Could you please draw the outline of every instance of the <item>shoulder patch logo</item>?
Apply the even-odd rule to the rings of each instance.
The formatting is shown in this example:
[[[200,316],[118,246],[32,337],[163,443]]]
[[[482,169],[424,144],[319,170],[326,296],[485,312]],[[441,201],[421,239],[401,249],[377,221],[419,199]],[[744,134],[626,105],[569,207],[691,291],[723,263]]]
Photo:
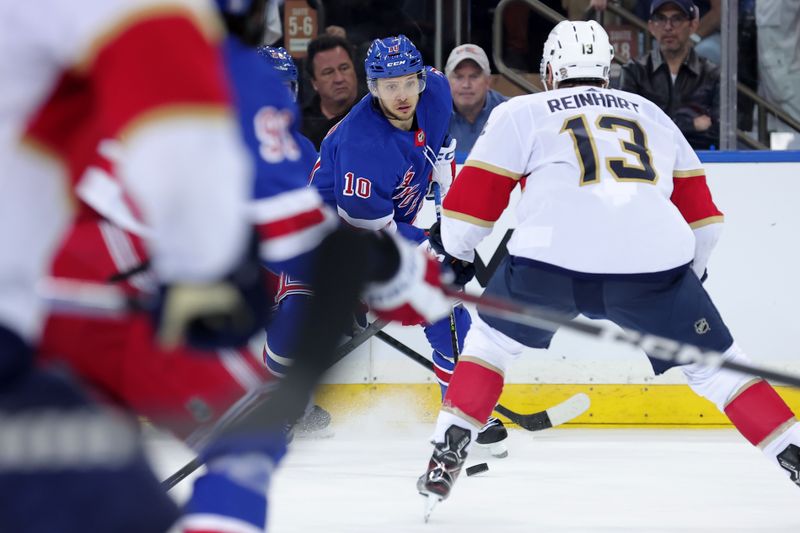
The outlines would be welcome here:
[[[698,335],[703,335],[710,331],[710,326],[706,318],[702,318],[694,323],[694,327],[695,331]]]
[[[415,146],[425,146],[425,132],[421,129],[416,132],[415,142]]]

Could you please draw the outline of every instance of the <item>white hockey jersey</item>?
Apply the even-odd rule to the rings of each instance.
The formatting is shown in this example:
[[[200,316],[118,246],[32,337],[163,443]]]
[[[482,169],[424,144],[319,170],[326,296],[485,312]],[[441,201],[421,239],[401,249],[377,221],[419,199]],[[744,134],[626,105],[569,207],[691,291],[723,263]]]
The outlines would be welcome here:
[[[696,255],[693,229],[722,221],[722,215],[712,201],[699,160],[677,127],[658,107],[636,94],[590,87],[576,87],[518,97],[496,107],[445,200],[442,231],[445,248],[456,257],[473,261],[473,250],[507,206],[510,193],[519,182],[523,189],[516,213],[518,224],[508,245],[509,253],[584,273],[611,274],[658,272],[689,263]]]
[[[69,216],[72,186],[90,163],[101,138],[119,138],[124,143],[126,156],[117,172],[153,231],[154,266],[162,280],[212,280],[230,269],[240,257],[246,241],[245,201],[250,192],[249,175],[237,123],[230,109],[228,88],[215,40],[222,36],[221,27],[210,4],[201,1],[107,0],[17,2],[2,0],[0,4],[0,223],[0,324],[28,339],[34,339],[40,329],[43,310],[35,295],[35,285],[45,271],[52,249]]]

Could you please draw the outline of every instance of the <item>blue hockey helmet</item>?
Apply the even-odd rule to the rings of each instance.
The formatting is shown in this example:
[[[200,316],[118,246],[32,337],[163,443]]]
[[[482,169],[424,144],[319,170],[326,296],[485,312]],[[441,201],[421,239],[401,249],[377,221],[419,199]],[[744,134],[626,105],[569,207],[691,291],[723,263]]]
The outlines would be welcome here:
[[[393,78],[417,73],[420,79],[420,93],[425,89],[425,71],[421,53],[407,37],[401,34],[397,36],[374,40],[369,48],[365,61],[365,70],[369,88],[372,93],[377,96],[375,80],[382,78]]]
[[[266,60],[267,62],[279,76],[281,80],[289,89],[296,101],[298,90],[298,70],[291,56],[285,48],[279,47],[262,46],[257,49],[258,54]]]

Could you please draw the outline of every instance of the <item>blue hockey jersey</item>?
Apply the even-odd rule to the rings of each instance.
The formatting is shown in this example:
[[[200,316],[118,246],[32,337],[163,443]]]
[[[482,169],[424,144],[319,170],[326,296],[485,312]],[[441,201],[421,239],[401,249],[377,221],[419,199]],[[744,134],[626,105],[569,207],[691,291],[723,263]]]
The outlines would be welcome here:
[[[308,255],[337,224],[336,215],[326,208],[316,190],[307,186],[309,175],[318,156],[313,144],[298,132],[299,117],[296,105],[287,89],[273,70],[253,48],[246,47],[235,37],[229,36],[223,44],[223,52],[228,75],[233,84],[233,99],[238,112],[244,139],[253,157],[255,176],[252,200],[249,207],[253,222],[260,236],[260,255],[266,266],[275,272],[285,272],[302,279],[307,277],[309,265]]]
[[[411,131],[403,131],[393,126],[385,117],[371,95],[366,96],[352,108],[348,115],[332,128],[322,143],[320,158],[312,175],[312,183],[316,186],[326,203],[336,208],[339,216],[352,226],[374,230],[384,228],[395,229],[409,239],[419,242],[425,239],[423,230],[412,225],[422,205],[436,156],[446,137],[452,108],[452,100],[449,85],[443,74],[427,66],[427,85],[420,97],[415,115],[416,119]]]

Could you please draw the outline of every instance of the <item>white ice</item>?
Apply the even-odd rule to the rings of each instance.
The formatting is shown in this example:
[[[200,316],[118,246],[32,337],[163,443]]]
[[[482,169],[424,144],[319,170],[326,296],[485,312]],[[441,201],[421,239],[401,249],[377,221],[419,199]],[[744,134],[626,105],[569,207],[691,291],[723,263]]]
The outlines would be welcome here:
[[[345,533],[495,533],[516,532],[573,533],[667,533],[671,532],[800,533],[800,488],[790,483],[782,470],[770,463],[734,430],[608,429],[554,429],[533,433],[518,429],[510,430],[508,458],[495,460],[478,452],[471,453],[466,465],[489,462],[490,471],[469,478],[462,473],[450,498],[437,506],[428,524],[423,523],[423,498],[416,493],[415,480],[425,469],[432,448],[427,439],[434,426],[417,422],[388,422],[374,413],[336,424],[334,437],[320,440],[296,440],[275,477],[270,496],[270,533],[340,532]],[[164,478],[191,458],[189,452],[173,442],[159,439],[150,442],[158,473]],[[172,491],[179,500],[185,498],[192,484],[189,478]]]

